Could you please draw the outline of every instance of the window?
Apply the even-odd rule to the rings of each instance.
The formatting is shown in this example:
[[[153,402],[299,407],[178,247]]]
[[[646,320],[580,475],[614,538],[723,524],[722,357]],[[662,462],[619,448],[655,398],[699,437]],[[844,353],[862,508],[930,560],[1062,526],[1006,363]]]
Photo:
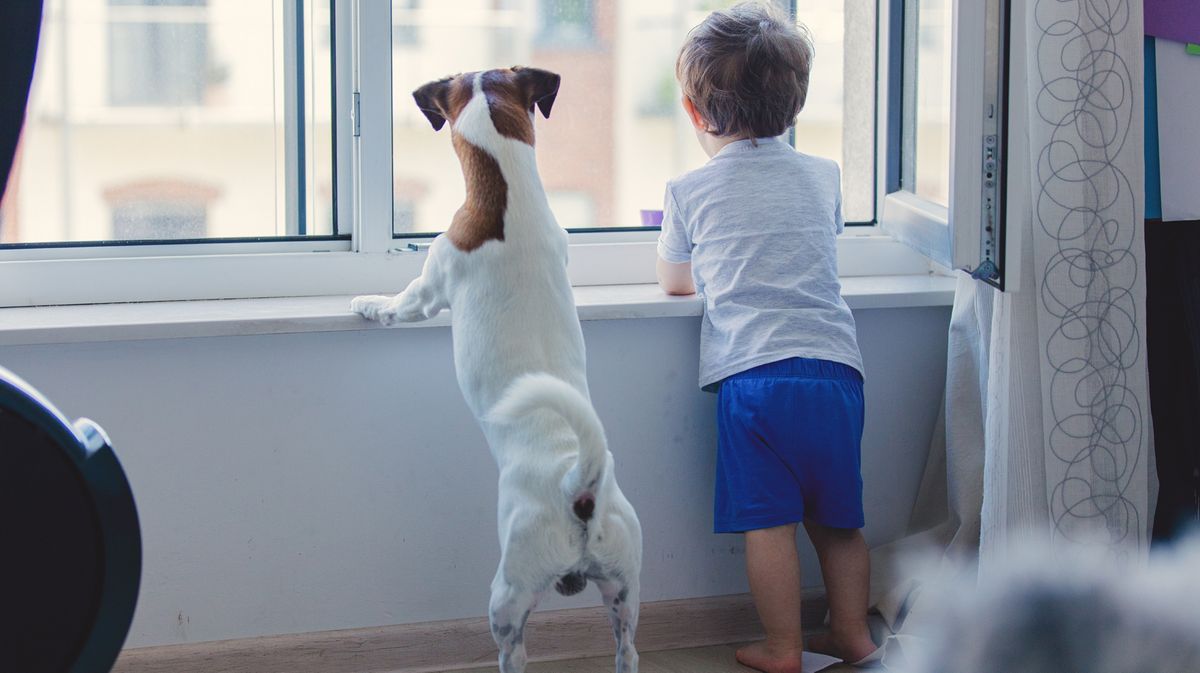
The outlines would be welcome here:
[[[486,0],[460,0],[434,3],[417,15],[421,31],[431,37],[417,49],[393,50],[394,173],[398,179],[428,179],[429,189],[416,203],[412,228],[394,229],[396,236],[424,235],[444,230],[464,197],[461,173],[446,132],[433,133],[408,94],[424,83],[453,73],[485,69],[492,64],[537,66],[562,74],[563,82],[550,119],[536,119],[538,162],[559,224],[573,231],[642,228],[641,210],[661,210],[665,181],[707,161],[682,110],[674,71],[676,55],[689,30],[714,9],[734,4],[733,0],[513,0],[497,3]],[[799,4],[798,18],[813,34],[816,55],[808,97],[792,136],[798,150],[838,160],[843,170],[843,211],[848,223],[872,224],[875,219],[875,76],[875,13],[872,3],[814,0]],[[394,0],[393,12],[409,15],[400,0]]]
[[[208,228],[207,216],[208,204],[216,199],[219,190],[203,185],[165,181],[161,182],[133,184],[107,190],[105,196],[112,209],[112,230],[109,238],[113,240],[152,240],[197,239],[206,237]]]
[[[570,191],[548,191],[547,196],[552,211],[559,218],[566,222],[570,222],[582,229],[596,228],[594,199],[592,195],[586,192]]]
[[[108,53],[108,95],[110,104],[116,106],[182,106],[202,104],[210,83],[218,84],[223,75],[218,68],[210,68],[208,61],[208,29],[206,0],[109,0]]]
[[[539,27],[536,39],[540,45],[548,47],[585,47],[591,45],[595,37],[596,13],[596,3],[592,0],[538,0]]]
[[[970,271],[974,276],[1003,288],[1005,242],[1004,225],[1006,122],[1009,0],[885,0],[881,5],[881,101],[882,132],[888,148],[881,173],[880,198],[883,208],[881,223],[885,231],[943,266]]]
[[[394,0],[392,41],[394,47],[399,48],[413,47],[420,44],[420,14],[421,0]]]
[[[403,233],[409,233],[414,231],[417,203],[422,200],[428,190],[427,184],[424,180],[416,179],[402,179],[396,181],[393,190],[393,231]]]
[[[334,235],[333,224],[323,214],[332,210],[333,189],[331,68],[329,0],[257,0],[250,2],[203,0],[46,0],[40,48],[19,157],[5,197],[3,244],[53,245],[119,241],[160,243],[164,240],[233,239]],[[213,197],[198,214],[196,201],[174,189],[135,204],[113,206],[105,193],[114,185],[168,183],[174,181],[212,186]]]
[[[446,132],[434,133],[411,101],[411,90],[451,73],[518,64],[547,68],[564,76],[552,118],[537,120],[539,168],[558,221],[572,233],[570,277],[578,284],[652,282],[657,218],[667,180],[707,161],[680,106],[673,65],[686,34],[710,12],[735,0],[319,0],[46,0],[39,58],[18,158],[0,209],[0,305],[359,293],[401,290],[425,262],[423,248],[403,239],[429,237],[445,229],[464,197],[460,167]],[[801,152],[833,158],[842,168],[844,217],[854,229],[841,250],[878,246],[842,271],[850,274],[907,273],[927,269],[927,263],[879,236],[875,225],[901,220],[906,197],[946,216],[936,194],[945,191],[946,112],[946,5],[957,0],[910,0],[927,24],[920,59],[904,59],[904,0],[779,2],[810,29],[816,51],[807,102],[788,138]],[[942,74],[940,85],[913,69],[914,94],[899,97],[907,67]],[[916,150],[901,152],[902,128]]]
[[[909,162],[902,174],[903,187],[920,197],[942,206],[949,206],[950,129],[951,0],[920,0],[908,4],[909,15],[906,19],[906,40],[915,62],[905,73],[914,80],[906,89],[911,107],[905,130],[905,145]]]
[[[112,238],[118,240],[143,240],[185,238],[203,238],[206,233],[207,212],[204,204],[175,201],[146,201],[127,203],[114,207],[112,220],[113,234]]]

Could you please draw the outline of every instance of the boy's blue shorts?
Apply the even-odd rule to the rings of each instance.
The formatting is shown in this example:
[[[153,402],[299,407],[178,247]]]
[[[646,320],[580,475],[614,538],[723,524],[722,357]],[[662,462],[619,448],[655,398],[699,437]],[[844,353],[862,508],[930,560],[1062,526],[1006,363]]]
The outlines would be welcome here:
[[[864,526],[860,457],[864,418],[863,376],[849,365],[821,360],[792,358],[748,369],[723,381],[718,392],[718,449],[714,520],[714,533],[735,533],[805,521],[836,528],[860,528]]]

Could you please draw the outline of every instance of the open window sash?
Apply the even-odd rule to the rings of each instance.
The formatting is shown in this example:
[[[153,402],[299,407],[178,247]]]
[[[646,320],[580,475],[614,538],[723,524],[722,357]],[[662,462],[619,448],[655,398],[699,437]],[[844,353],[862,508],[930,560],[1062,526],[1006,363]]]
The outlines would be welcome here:
[[[881,100],[880,118],[887,121],[881,128],[881,227],[889,234],[942,266],[967,271],[978,279],[1003,289],[1005,264],[1006,125],[1009,0],[952,0],[949,199],[946,206],[924,198],[904,186],[915,167],[914,151],[905,151],[904,135],[915,123],[915,106],[907,104],[915,93],[915,80],[917,0],[884,0],[880,18]]]

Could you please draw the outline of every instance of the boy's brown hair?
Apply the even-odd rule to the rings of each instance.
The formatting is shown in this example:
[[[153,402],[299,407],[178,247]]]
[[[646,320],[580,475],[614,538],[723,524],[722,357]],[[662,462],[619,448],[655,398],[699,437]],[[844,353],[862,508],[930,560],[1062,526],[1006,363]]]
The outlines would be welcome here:
[[[804,106],[813,56],[813,46],[807,32],[774,7],[758,2],[743,2],[728,9],[713,12],[689,34],[677,60],[676,73],[685,95],[690,99],[716,136],[773,137],[784,133]]]

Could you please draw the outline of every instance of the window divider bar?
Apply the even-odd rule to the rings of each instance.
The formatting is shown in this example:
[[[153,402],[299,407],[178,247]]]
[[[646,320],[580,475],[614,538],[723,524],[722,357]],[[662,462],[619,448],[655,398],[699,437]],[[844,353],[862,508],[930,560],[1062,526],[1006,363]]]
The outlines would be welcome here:
[[[284,48],[284,65],[285,135],[286,233],[293,236],[307,234],[306,217],[307,194],[306,189],[305,84],[304,35],[304,0],[285,0],[283,14]]]
[[[354,123],[357,118],[352,111],[355,87],[354,77],[353,22],[352,0],[330,0],[331,4],[333,49],[332,50],[333,94],[332,98],[335,142],[334,226],[338,235],[352,235],[355,209],[354,187]]]
[[[354,211],[353,246],[356,251],[383,253],[396,246],[392,239],[393,161],[392,102],[392,21],[390,2],[378,0],[353,0],[354,60],[354,92],[359,94],[357,125],[360,135],[353,139],[354,155]]]
[[[918,60],[920,33],[920,3],[915,0],[903,3],[903,10],[899,13],[901,42],[899,64],[900,70],[899,113],[900,117],[899,134],[899,156],[897,180],[898,189],[916,192],[917,117],[918,113],[917,76],[919,67]]]

